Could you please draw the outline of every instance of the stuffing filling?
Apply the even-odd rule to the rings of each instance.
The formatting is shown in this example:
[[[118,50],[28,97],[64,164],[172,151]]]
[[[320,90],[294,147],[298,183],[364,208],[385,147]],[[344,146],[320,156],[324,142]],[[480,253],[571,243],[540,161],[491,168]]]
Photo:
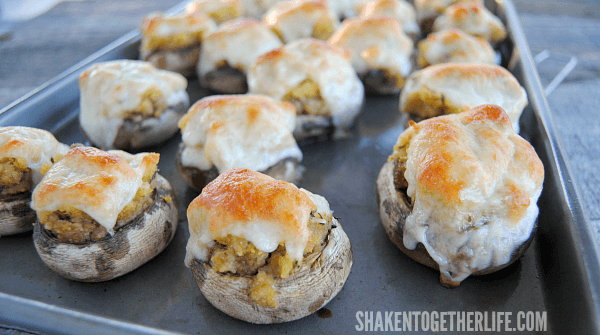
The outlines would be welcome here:
[[[26,160],[22,158],[5,157],[0,159],[0,196],[11,195],[24,192],[31,191],[33,185],[31,177],[31,171],[27,166]]]
[[[41,211],[37,213],[38,219],[45,229],[55,236],[60,243],[85,243],[99,240],[109,235],[108,231],[87,214],[81,210],[68,206],[64,206],[55,211]],[[123,208],[119,214],[114,228],[115,232],[118,228],[122,227],[149,208],[154,202],[154,193],[156,185],[154,177],[156,170],[156,166],[147,169],[143,178],[143,182],[132,201]]]
[[[283,99],[281,100],[290,102],[295,106],[298,114],[330,115],[330,112],[325,102],[322,98],[318,84],[308,78],[284,95]]]
[[[320,40],[324,40],[324,41],[328,40],[335,31],[335,26],[332,20],[331,20],[327,18],[320,18],[316,23],[313,29],[312,36],[313,37]]]
[[[392,156],[394,164],[393,177],[394,175],[394,186],[404,197],[405,202],[410,209],[412,209],[414,199],[412,199],[407,195],[408,183],[405,178],[406,164],[408,157],[407,151],[409,146],[408,142],[403,146],[396,149]]]
[[[216,239],[215,245],[209,251],[209,263],[215,272],[223,274],[229,274],[253,277],[249,293],[250,298],[259,305],[278,308],[277,292],[274,286],[275,280],[288,278],[299,266],[299,262],[293,259],[288,255],[284,243],[280,244],[275,251],[268,253],[259,250],[250,242],[243,238],[231,235]],[[308,226],[311,233],[309,241],[304,251],[304,262],[309,256],[322,251],[326,245],[326,238],[333,225],[331,215],[323,215],[319,213],[312,212]]]
[[[229,6],[222,6],[215,10],[207,12],[206,14],[216,22],[219,23],[231,20],[236,18],[239,16],[239,12],[235,7]]]
[[[416,92],[413,93],[409,96],[403,109],[404,111],[422,118],[426,119],[442,115],[448,115],[462,112],[463,110],[460,106],[456,106],[446,99],[443,93],[436,92],[425,87]]]
[[[148,50],[173,50],[182,49],[182,48],[199,46],[202,40],[203,36],[205,32],[203,31],[187,32],[182,32],[173,34],[166,36],[152,36],[146,40],[143,49]]]
[[[135,122],[140,122],[145,119],[154,117],[157,118],[164,112],[167,107],[166,101],[162,94],[162,92],[155,88],[150,88],[143,93],[141,97],[141,102],[135,109],[124,112],[123,118],[127,120],[127,119],[132,120]]]

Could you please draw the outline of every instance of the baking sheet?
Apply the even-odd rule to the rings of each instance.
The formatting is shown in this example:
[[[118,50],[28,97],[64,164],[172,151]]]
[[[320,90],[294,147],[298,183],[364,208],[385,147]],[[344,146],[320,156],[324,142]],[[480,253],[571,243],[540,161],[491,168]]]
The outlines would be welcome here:
[[[546,168],[546,180],[541,198],[538,236],[523,257],[512,265],[494,274],[466,279],[458,289],[446,289],[439,284],[439,273],[414,262],[399,251],[388,238],[380,222],[376,199],[375,179],[402,129],[397,97],[369,97],[349,140],[324,142],[301,145],[307,170],[299,186],[326,197],[351,240],[354,254],[354,266],[342,291],[325,308],[331,313],[316,313],[300,320],[278,325],[253,325],[231,318],[212,307],[199,291],[189,270],[183,264],[188,233],[185,212],[188,204],[198,193],[186,185],[175,169],[174,160],[180,136],[176,136],[164,145],[152,149],[161,153],[160,173],[170,181],[176,192],[180,207],[179,228],[172,242],[164,252],[132,273],[105,283],[80,283],[63,279],[46,268],[37,255],[30,234],[4,237],[0,239],[0,306],[0,327],[24,329],[49,333],[154,333],[154,329],[138,327],[142,325],[173,332],[211,334],[237,332],[263,334],[283,333],[344,334],[356,332],[356,311],[471,311],[490,312],[548,311],[548,333],[599,333],[597,290],[600,289],[597,251],[581,212],[548,111],[530,55],[511,2],[488,4],[508,25],[512,39],[503,47],[513,57],[509,68],[527,89],[530,103],[521,120],[521,134],[534,145]],[[79,97],[77,78],[80,72],[92,62],[123,58],[137,58],[139,36],[132,32],[75,66],[55,81],[46,85],[0,113],[0,125],[26,125],[51,130],[59,140],[68,143],[84,141],[77,124]],[[194,79],[190,84],[189,91],[193,102],[206,94]],[[505,66],[511,57],[504,57]]]

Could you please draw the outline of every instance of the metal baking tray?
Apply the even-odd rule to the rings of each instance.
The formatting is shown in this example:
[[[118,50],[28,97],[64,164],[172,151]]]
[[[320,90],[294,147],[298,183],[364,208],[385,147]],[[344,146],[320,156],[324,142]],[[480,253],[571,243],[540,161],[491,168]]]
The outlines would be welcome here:
[[[511,36],[504,45],[504,63],[527,90],[530,102],[521,119],[521,134],[532,143],[544,163],[546,174],[543,193],[539,201],[540,212],[538,232],[533,244],[519,261],[495,274],[468,278],[457,289],[447,289],[438,284],[439,273],[414,262],[399,251],[388,238],[381,224],[377,207],[375,179],[402,129],[397,97],[369,97],[349,139],[302,145],[306,174],[299,186],[326,197],[350,238],[354,254],[354,267],[341,292],[319,312],[293,322],[271,325],[254,325],[229,317],[213,307],[201,294],[194,281],[190,270],[184,266],[185,245],[189,235],[185,213],[188,203],[199,194],[185,185],[175,168],[174,159],[180,137],[176,136],[165,144],[152,149],[161,153],[160,171],[174,186],[179,203],[180,224],[175,238],[164,252],[132,273],[105,283],[81,283],[63,279],[44,266],[35,251],[30,233],[0,238],[0,332],[23,331],[42,333],[78,334],[161,333],[175,332],[199,334],[247,333],[260,334],[304,333],[348,334],[356,331],[358,311],[437,311],[496,312],[547,311],[548,334],[600,334],[598,291],[600,287],[600,268],[597,248],[593,241],[590,228],[584,219],[531,55],[514,7],[510,0],[486,4],[507,24]],[[21,125],[49,129],[64,143],[85,141],[78,128],[79,96],[77,77],[93,62],[138,57],[139,34],[131,32],[76,65],[45,85],[0,111],[0,126]],[[192,101],[206,95],[195,79],[188,85]]]

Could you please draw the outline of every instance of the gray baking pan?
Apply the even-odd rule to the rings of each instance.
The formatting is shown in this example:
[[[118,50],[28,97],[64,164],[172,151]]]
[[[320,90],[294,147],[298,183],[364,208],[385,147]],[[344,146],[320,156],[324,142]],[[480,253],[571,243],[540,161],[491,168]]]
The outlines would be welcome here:
[[[358,312],[461,311],[470,312],[511,312],[514,328],[518,311],[547,312],[547,330],[541,333],[563,334],[600,334],[598,291],[600,287],[598,253],[581,210],[528,47],[511,1],[504,1],[487,5],[502,18],[509,28],[510,38],[503,46],[503,64],[511,70],[527,90],[530,103],[521,120],[521,134],[534,145],[545,166],[546,176],[543,193],[539,201],[540,212],[537,235],[532,245],[518,262],[494,274],[468,278],[457,289],[446,289],[439,284],[439,273],[414,262],[399,251],[388,238],[381,224],[377,207],[375,180],[402,129],[397,97],[370,97],[348,140],[322,142],[302,145],[307,172],[299,186],[326,197],[351,240],[354,254],[354,265],[344,288],[323,310],[297,321],[273,325],[254,325],[231,318],[213,307],[201,294],[194,281],[190,270],[184,266],[185,245],[189,235],[185,214],[188,203],[199,194],[185,185],[175,168],[174,159],[180,137],[176,136],[162,146],[151,149],[161,153],[160,171],[172,184],[179,200],[180,226],[172,243],[162,254],[128,275],[103,283],[80,283],[61,278],[44,266],[35,251],[30,234],[0,237],[0,333],[32,332],[66,334],[99,334],[176,332],[195,334],[222,334],[241,333],[264,334],[300,333],[313,334],[344,334],[356,332]],[[17,125],[38,127],[50,130],[62,141],[68,143],[84,141],[77,124],[79,100],[77,76],[92,63],[122,58],[137,58],[140,35],[132,32],[96,53],[55,79],[0,112],[0,126]],[[206,95],[193,79],[188,87],[193,100]]]

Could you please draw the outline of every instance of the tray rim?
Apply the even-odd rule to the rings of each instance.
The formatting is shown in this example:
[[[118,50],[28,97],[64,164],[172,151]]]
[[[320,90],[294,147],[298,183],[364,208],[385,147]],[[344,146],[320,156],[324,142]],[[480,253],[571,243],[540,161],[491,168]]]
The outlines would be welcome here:
[[[579,257],[584,263],[583,269],[587,272],[587,280],[591,302],[590,309],[594,312],[596,320],[596,333],[600,333],[600,275],[600,245],[594,242],[592,237],[594,233],[591,224],[584,214],[579,200],[581,196],[573,180],[570,166],[564,154],[565,150],[561,140],[557,135],[556,124],[550,112],[550,108],[528,43],[518,17],[517,12],[512,0],[496,0],[503,3],[507,13],[506,18],[512,30],[511,36],[520,53],[521,63],[527,75],[523,75],[524,85],[528,93],[532,91],[530,102],[540,123],[550,142],[551,148],[553,165],[557,168],[560,179],[561,196],[566,200],[574,225],[568,225],[569,232],[576,241],[580,242]]]
[[[514,50],[519,53],[521,65],[524,69],[523,84],[527,91],[534,114],[550,142],[552,168],[556,169],[563,198],[568,206],[573,225],[568,225],[569,232],[580,247],[577,251],[577,259],[583,263],[582,269],[587,273],[587,278],[583,278],[587,284],[590,301],[587,307],[594,313],[596,322],[596,333],[600,334],[600,276],[594,276],[600,273],[600,247],[592,240],[593,230],[581,207],[579,189],[574,185],[569,164],[565,157],[563,145],[557,134],[556,127],[530,50],[512,0],[493,0],[502,6],[506,14],[506,19],[514,45]],[[22,330],[15,326],[2,324],[2,321],[10,321],[17,325],[49,333],[81,333],[84,328],[86,334],[101,330],[106,334],[117,334],[123,331],[139,334],[179,334],[179,333],[99,316],[0,292],[0,311],[10,311],[10,313],[0,312],[0,327],[9,327],[8,329]],[[24,108],[68,82],[84,68],[95,62],[101,61],[105,58],[112,59],[110,55],[123,46],[139,41],[141,36],[138,30],[132,30],[21,97],[0,110],[0,116],[19,108]],[[40,315],[59,320],[68,320],[53,328],[39,320],[48,320]],[[189,1],[183,1],[164,13],[170,14],[181,12]],[[27,323],[21,320],[27,318]]]

